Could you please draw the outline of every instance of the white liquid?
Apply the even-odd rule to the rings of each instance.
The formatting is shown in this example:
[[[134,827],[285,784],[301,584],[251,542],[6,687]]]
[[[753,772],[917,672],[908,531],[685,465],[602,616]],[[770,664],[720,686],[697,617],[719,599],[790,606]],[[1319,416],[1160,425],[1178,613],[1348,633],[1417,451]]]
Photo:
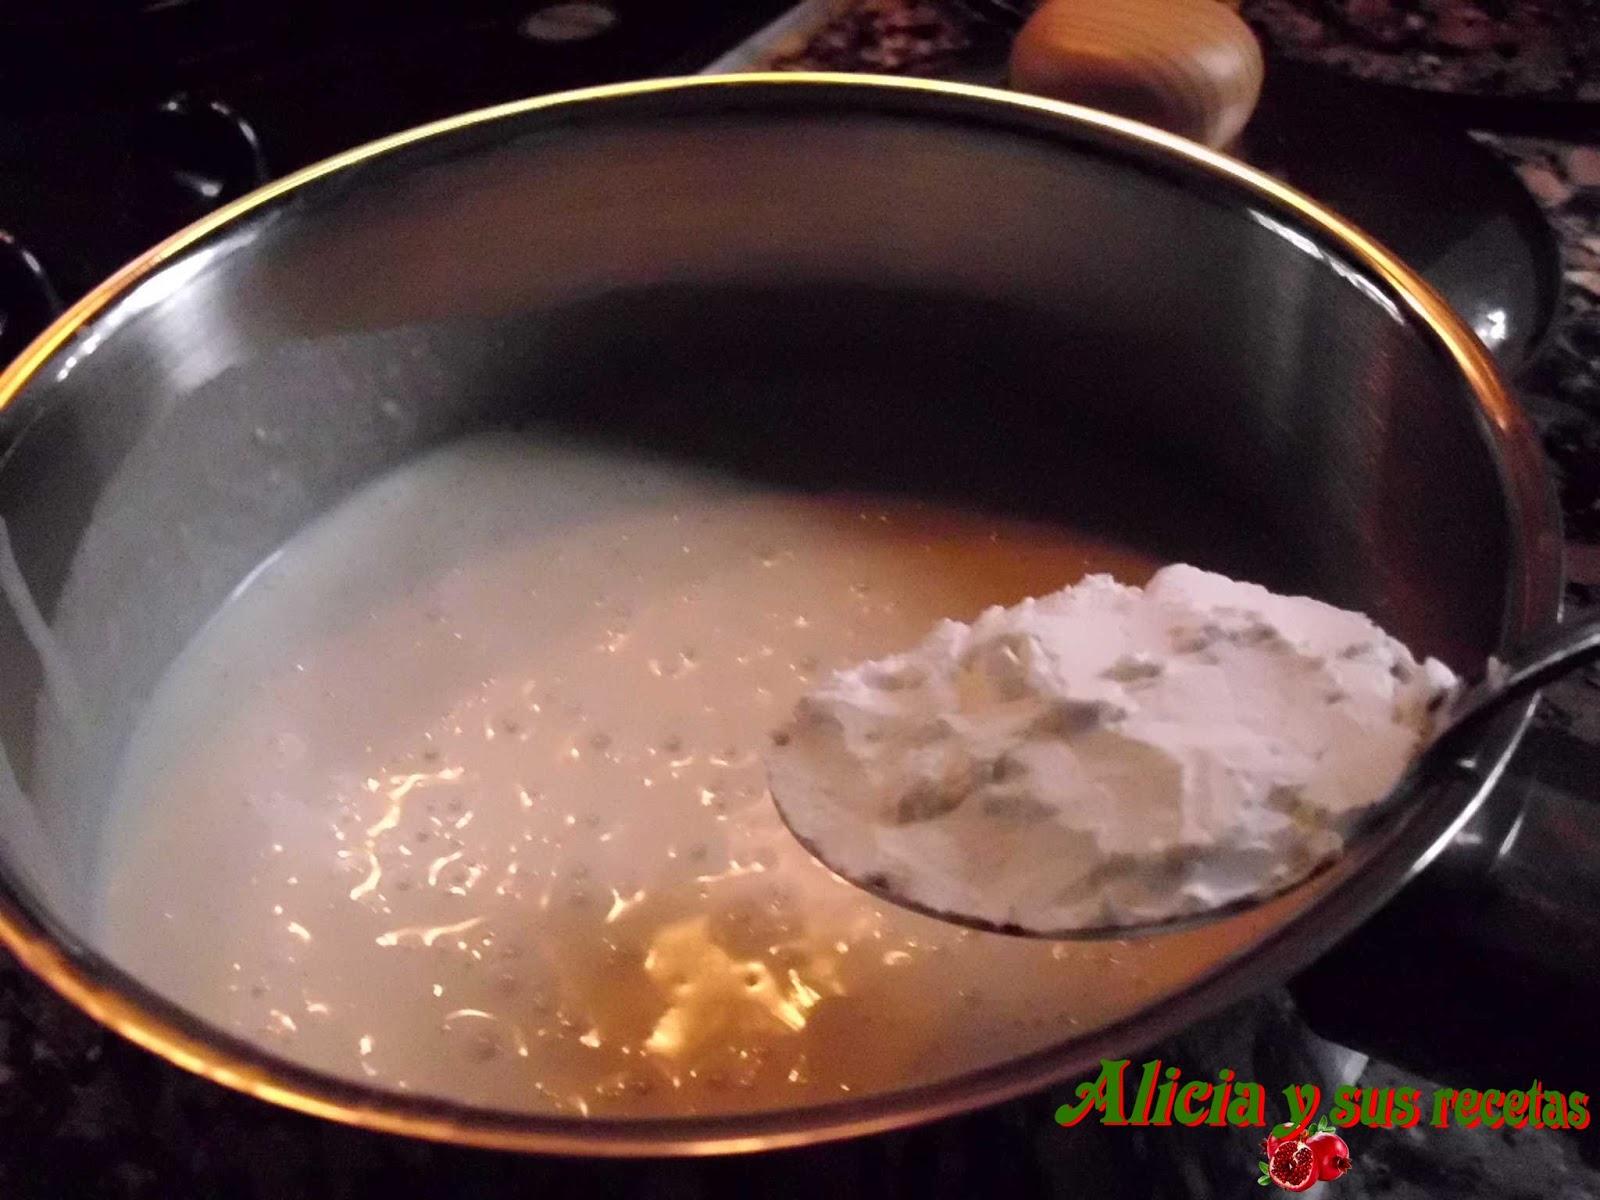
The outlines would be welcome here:
[[[1156,564],[1064,532],[908,507],[785,496],[654,464],[489,438],[453,445],[377,483],[300,535],[259,571],[180,657],[154,696],[124,765],[118,821],[102,864],[101,926],[110,954],[167,995],[221,1025],[315,1067],[387,1086],[515,1109],[620,1115],[727,1111],[826,1101],[933,1079],[1049,1044],[1206,965],[1216,950],[1197,938],[1061,946],[965,932],[876,902],[818,866],[779,824],[757,755],[817,673],[905,646],[936,620],[1060,587],[1092,569],[1140,582]]]

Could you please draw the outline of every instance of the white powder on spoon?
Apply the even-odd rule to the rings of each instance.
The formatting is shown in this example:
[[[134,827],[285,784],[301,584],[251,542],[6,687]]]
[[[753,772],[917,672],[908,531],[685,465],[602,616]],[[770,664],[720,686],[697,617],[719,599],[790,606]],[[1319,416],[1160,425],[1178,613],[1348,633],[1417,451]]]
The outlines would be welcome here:
[[[1286,889],[1338,855],[1354,825],[1389,793],[1430,731],[1440,698],[1457,683],[1450,669],[1433,658],[1419,664],[1407,648],[1362,615],[1177,564],[1159,571],[1143,590],[1096,574],[1059,593],[984,612],[971,626],[946,620],[910,651],[840,671],[800,701],[791,724],[777,733],[767,764],[774,794],[790,829],[834,871],[905,903],[988,926],[1047,932],[1144,924],[1203,912]]]

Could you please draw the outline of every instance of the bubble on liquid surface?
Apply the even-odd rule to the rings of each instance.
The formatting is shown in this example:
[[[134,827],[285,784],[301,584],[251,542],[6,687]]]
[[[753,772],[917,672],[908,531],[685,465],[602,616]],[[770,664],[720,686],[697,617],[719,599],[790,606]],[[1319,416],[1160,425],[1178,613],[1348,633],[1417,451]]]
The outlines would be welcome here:
[[[530,1051],[528,1039],[520,1027],[491,1012],[474,1008],[462,1008],[446,1013],[440,1024],[440,1030],[456,1054],[469,1064],[486,1064],[505,1057],[528,1058]]]

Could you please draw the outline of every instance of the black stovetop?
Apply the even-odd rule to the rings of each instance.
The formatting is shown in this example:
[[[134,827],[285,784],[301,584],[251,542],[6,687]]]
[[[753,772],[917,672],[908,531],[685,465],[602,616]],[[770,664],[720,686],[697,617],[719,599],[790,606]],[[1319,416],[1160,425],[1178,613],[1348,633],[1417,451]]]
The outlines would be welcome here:
[[[160,238],[261,183],[354,145],[440,117],[534,94],[637,77],[690,72],[784,8],[784,0],[422,0],[412,3],[348,0],[74,0],[46,6],[0,5],[0,361],[10,360],[61,303],[70,301]]]

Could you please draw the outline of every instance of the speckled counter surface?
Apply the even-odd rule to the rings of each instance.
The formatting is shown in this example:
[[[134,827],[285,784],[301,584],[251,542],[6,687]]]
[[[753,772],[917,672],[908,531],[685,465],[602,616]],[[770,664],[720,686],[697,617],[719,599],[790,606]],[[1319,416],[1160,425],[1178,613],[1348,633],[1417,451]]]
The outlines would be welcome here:
[[[1585,101],[1600,99],[1600,5],[1591,0],[1477,0],[1245,0],[1242,11],[1281,54],[1331,65],[1364,79],[1444,91]]]
[[[1127,1164],[1070,1149],[1048,1118],[1055,1105],[1046,1097],[946,1124],[838,1149],[715,1163],[588,1164],[456,1151],[365,1134],[269,1108],[190,1077],[99,1029],[0,955],[0,1200],[124,1197],[587,1196],[796,1195],[825,1192],[882,1196],[1069,1195],[1128,1195],[1206,1195],[1169,1176],[1165,1184],[1130,1179]],[[1593,3],[1467,4],[1436,0],[1252,0],[1244,7],[1268,41],[1294,56],[1315,58],[1372,78],[1432,87],[1583,98],[1600,91],[1596,66],[1600,12]],[[1516,381],[1549,453],[1567,524],[1570,610],[1600,613],[1600,132],[1591,144],[1486,136],[1540,200],[1560,234],[1566,255],[1564,313],[1543,353]],[[1359,1149],[1361,1170],[1326,1191],[1330,1197],[1574,1198],[1600,1196],[1600,1159],[1593,1135],[1428,1130],[1366,1135]],[[955,0],[865,0],[811,44],[788,47],[786,64],[930,73],[952,70],[991,33]],[[1600,762],[1600,674],[1592,672],[1554,689],[1541,718],[1553,735]],[[1250,1162],[1241,1162],[1236,1185],[1216,1195],[1257,1195]],[[1365,1081],[1393,1082],[1396,1071],[1374,1063]]]

